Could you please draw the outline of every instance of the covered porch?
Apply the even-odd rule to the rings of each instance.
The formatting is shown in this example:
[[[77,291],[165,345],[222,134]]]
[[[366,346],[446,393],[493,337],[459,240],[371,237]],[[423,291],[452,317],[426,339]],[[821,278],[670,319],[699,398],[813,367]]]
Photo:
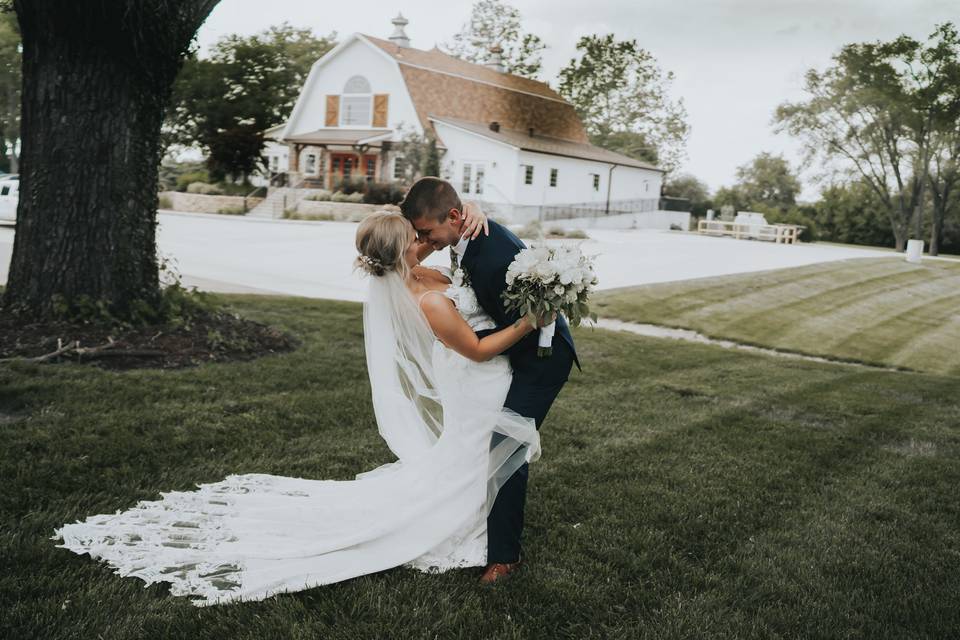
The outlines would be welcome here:
[[[320,188],[332,190],[343,181],[362,180],[373,182],[392,180],[392,166],[391,141],[394,131],[383,129],[358,130],[329,128],[294,136],[281,140],[290,146],[290,164],[287,185],[308,188]]]

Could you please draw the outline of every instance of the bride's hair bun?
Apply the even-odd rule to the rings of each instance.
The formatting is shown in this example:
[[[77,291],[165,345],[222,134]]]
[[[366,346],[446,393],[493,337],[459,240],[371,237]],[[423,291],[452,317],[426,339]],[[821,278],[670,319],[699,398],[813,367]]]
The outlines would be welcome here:
[[[405,279],[409,271],[404,255],[409,244],[413,226],[400,213],[381,211],[373,214],[362,221],[357,229],[356,246],[359,255],[355,261],[355,267],[373,276],[382,276],[391,271],[396,271]]]
[[[363,270],[372,275],[381,276],[386,272],[384,265],[378,260],[366,255],[359,255],[355,262],[355,267]]]

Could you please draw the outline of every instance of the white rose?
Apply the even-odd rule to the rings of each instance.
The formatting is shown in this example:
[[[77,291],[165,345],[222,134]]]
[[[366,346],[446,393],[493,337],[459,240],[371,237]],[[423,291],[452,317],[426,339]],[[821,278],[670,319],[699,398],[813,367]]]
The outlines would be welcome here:
[[[539,264],[535,267],[534,272],[544,283],[550,283],[555,278],[556,274],[553,268],[549,263],[544,262]]]
[[[560,282],[565,285],[573,284],[572,283],[579,280],[579,272],[575,269],[569,269],[560,274]]]
[[[565,293],[565,289],[564,287],[560,285],[556,285],[554,288],[554,292],[557,296],[561,296]]]

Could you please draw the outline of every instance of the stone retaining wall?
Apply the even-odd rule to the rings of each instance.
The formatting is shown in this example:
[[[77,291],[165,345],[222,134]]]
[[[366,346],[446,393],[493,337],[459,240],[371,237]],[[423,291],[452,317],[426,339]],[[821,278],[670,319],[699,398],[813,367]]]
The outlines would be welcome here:
[[[218,213],[223,209],[243,208],[244,204],[244,196],[208,195],[194,194],[172,191],[166,191],[159,194],[161,198],[166,197],[170,202],[170,209],[183,212]],[[252,209],[264,199],[262,198],[252,197],[246,199],[247,210]]]
[[[341,221],[359,221],[376,211],[385,210],[399,211],[395,205],[377,205],[358,203],[351,203],[327,201],[314,201],[303,199],[297,204],[297,213],[306,220],[313,216],[324,219],[331,219]]]

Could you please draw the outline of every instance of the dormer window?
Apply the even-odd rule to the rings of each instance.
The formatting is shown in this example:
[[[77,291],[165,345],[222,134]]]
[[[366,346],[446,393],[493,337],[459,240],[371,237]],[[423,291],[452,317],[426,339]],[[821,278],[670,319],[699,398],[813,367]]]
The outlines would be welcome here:
[[[364,76],[354,75],[347,81],[340,99],[340,126],[355,126],[370,127],[372,120],[372,106],[373,96],[370,84]]]

